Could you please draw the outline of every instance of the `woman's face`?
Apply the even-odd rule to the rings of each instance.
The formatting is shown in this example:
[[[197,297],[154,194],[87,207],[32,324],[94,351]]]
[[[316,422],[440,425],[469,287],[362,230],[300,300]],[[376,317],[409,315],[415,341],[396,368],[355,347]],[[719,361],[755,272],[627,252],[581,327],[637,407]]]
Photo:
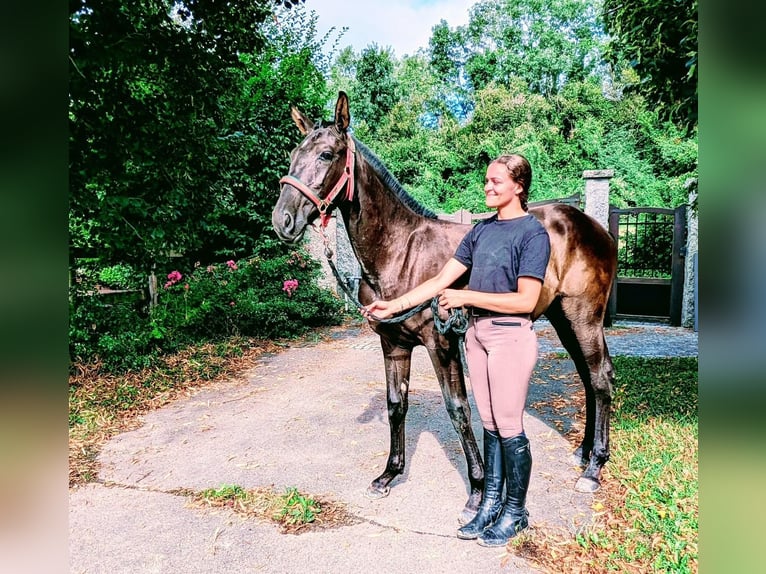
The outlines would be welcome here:
[[[509,205],[516,199],[518,194],[522,192],[522,186],[513,180],[510,176],[505,165],[498,163],[491,163],[487,169],[484,188],[486,205],[490,208],[500,209]]]

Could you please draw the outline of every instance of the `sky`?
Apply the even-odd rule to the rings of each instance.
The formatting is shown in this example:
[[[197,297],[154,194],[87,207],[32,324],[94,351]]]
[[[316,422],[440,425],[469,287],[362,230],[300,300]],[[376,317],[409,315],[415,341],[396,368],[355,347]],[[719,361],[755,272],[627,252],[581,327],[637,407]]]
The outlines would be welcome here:
[[[339,49],[351,44],[357,55],[371,43],[375,43],[381,48],[391,47],[397,58],[413,54],[420,48],[427,48],[432,29],[442,18],[453,28],[467,24],[469,16],[468,10],[477,0],[357,0],[353,2],[346,0],[305,0],[306,11],[315,11],[318,16],[317,29],[319,38],[333,26],[338,30],[345,26],[349,28],[342,37],[339,43]]]

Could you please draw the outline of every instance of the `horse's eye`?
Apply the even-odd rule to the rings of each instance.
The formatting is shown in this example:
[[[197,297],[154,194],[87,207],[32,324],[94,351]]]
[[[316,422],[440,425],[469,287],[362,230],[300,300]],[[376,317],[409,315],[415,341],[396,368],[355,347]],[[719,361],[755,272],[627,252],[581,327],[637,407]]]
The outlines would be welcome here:
[[[333,159],[333,153],[329,151],[324,151],[326,152],[322,152],[319,156],[319,159],[323,161],[329,161]]]

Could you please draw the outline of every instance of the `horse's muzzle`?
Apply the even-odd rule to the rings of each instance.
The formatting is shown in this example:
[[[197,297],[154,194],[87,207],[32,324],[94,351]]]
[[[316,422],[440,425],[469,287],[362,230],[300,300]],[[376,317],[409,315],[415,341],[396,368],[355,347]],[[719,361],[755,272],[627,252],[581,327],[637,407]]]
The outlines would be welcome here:
[[[272,227],[281,241],[293,244],[298,242],[302,237],[305,227],[298,228],[294,215],[288,211],[275,208],[272,213]]]

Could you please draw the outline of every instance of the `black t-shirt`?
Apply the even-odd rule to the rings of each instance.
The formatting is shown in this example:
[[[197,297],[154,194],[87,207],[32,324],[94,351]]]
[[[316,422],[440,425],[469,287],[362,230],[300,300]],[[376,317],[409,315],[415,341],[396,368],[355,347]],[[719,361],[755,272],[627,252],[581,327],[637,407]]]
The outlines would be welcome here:
[[[541,223],[531,214],[508,220],[499,220],[496,215],[477,223],[461,242],[454,256],[456,260],[470,269],[469,289],[482,292],[501,293],[518,292],[518,276],[529,276],[543,280],[550,256],[550,240],[547,232]]]

